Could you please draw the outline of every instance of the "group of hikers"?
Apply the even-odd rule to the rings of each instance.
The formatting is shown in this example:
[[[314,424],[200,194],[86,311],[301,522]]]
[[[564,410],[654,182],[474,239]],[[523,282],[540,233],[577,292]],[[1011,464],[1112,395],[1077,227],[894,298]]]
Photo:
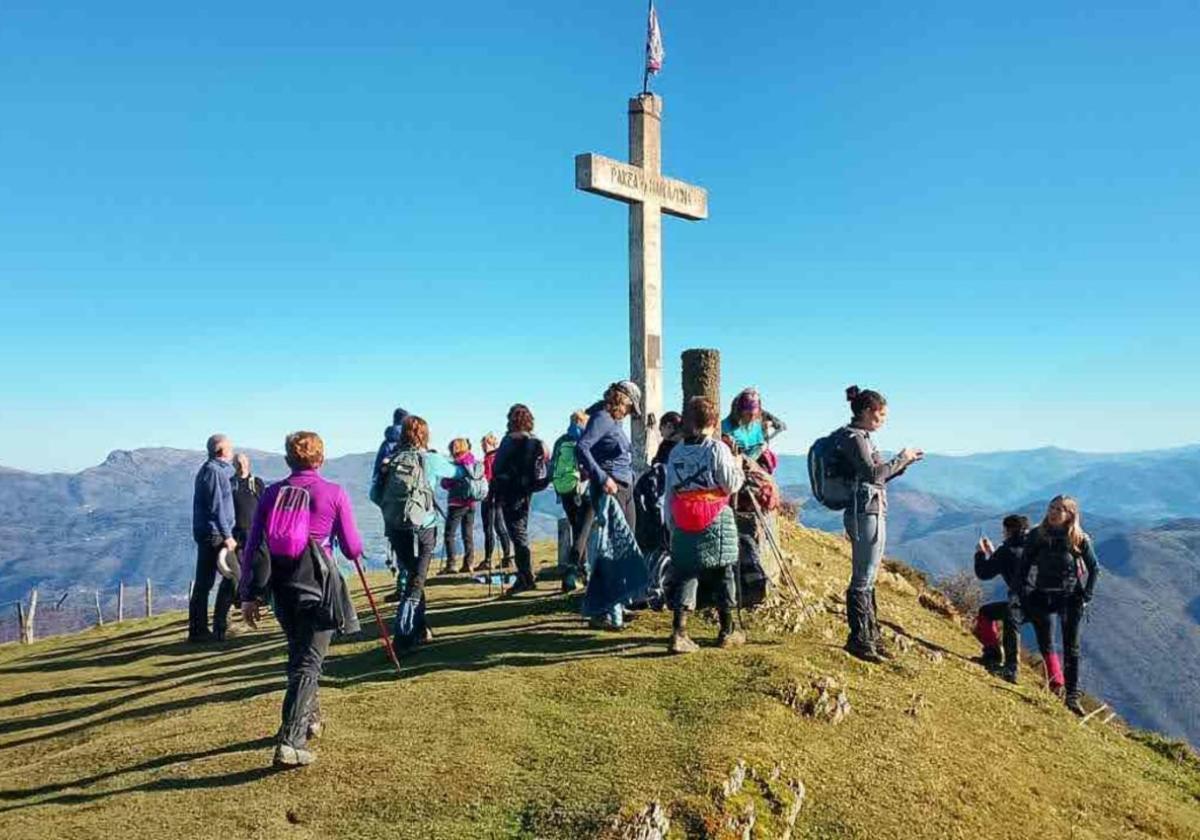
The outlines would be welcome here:
[[[453,438],[445,455],[433,449],[427,421],[397,408],[374,461],[369,498],[380,508],[397,575],[390,643],[397,652],[410,652],[434,639],[427,612],[426,586],[440,535],[445,553],[441,573],[485,572],[491,580],[496,544],[502,548],[498,566],[515,572],[506,598],[537,588],[528,531],[534,495],[552,486],[571,530],[560,554],[561,589],[569,592],[585,586],[581,611],[595,629],[620,631],[631,609],[663,605],[674,613],[668,651],[684,655],[700,649],[688,632],[688,616],[704,604],[717,610],[719,648],[737,647],[747,642],[737,614],[766,596],[764,541],[778,553],[770,517],[780,505],[771,440],[787,428],[749,387],[737,395],[723,419],[714,401],[699,396],[657,421],[662,443],[639,476],[624,419],[643,416],[642,393],[633,381],[613,382],[594,405],[571,414],[566,431],[549,448],[536,436],[533,413],[522,403],[508,409],[505,436],[481,438],[482,460],[475,458],[469,438]],[[287,637],[287,688],[273,762],[283,767],[309,764],[316,758],[307,745],[322,729],[316,688],[333,634],[357,631],[359,622],[333,558],[335,549],[360,568],[363,546],[346,490],[320,476],[325,444],[314,431],[289,434],[284,445],[290,476],[267,487],[251,473],[249,460],[223,435],[212,436],[194,487],[193,529],[198,548],[188,639],[198,643],[226,638],[230,605],[239,602],[245,623],[255,628],[268,602]],[[984,664],[1015,681],[1020,622],[1033,623],[1050,678],[1079,714],[1079,620],[1094,591],[1097,565],[1075,501],[1059,496],[1035,530],[1021,517],[1006,517],[1004,543],[998,548],[981,538],[975,566],[980,577],[1003,576],[1009,598],[980,608],[975,631],[985,646]],[[887,422],[887,402],[880,393],[855,387],[847,389],[851,421],[815,443],[808,456],[814,499],[841,512],[852,555],[852,573],[846,593],[847,653],[871,663],[892,657],[881,634],[874,590],[886,543],[887,484],[923,458],[922,450],[906,448],[884,461],[871,436]],[[481,508],[485,548],[482,563],[474,565],[475,507]],[[1065,653],[1062,666],[1052,648],[1051,619],[1061,616]],[[220,575],[212,632],[206,624],[209,592]],[[464,544],[461,566],[453,553],[456,533]]]

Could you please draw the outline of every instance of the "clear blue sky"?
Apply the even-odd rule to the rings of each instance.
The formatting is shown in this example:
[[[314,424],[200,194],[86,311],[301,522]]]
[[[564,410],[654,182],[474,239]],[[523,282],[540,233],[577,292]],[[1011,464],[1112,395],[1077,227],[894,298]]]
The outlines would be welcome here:
[[[426,414],[437,440],[499,428],[512,400],[530,402],[546,437],[627,368],[626,208],[572,189],[575,152],[625,155],[625,101],[639,86],[645,22],[643,2],[282,3],[54,3],[6,0],[0,22],[0,464],[30,469],[80,469],[114,449],[151,445],[198,447],[216,429],[258,448],[278,449],[285,431],[316,427],[334,453],[372,449],[396,403]],[[710,189],[709,221],[665,221],[667,381],[677,396],[677,354],[691,345],[722,348],[729,391],[753,382],[792,427],[781,448],[795,452],[843,418],[842,388],[851,381],[885,391],[894,413],[882,443],[956,453],[1047,444],[1116,451],[1196,441],[1200,230],[1200,12],[1194,2],[803,3],[662,0],[665,171]]]

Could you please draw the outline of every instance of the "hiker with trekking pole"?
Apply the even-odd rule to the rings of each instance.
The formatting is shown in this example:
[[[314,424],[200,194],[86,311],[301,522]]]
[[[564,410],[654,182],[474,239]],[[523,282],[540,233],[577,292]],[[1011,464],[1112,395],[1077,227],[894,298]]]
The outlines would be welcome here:
[[[727,443],[715,437],[719,421],[717,408],[709,399],[697,396],[690,399],[684,411],[684,437],[672,450],[666,464],[666,513],[671,530],[671,569],[667,591],[668,604],[673,611],[673,627],[667,650],[674,655],[692,653],[700,649],[687,633],[688,615],[696,609],[699,587],[703,585],[713,590],[719,617],[718,647],[727,648],[745,644],[745,634],[734,625],[734,610],[738,603],[737,579],[738,537],[730,497],[741,489],[745,477]]]
[[[809,452],[809,475],[814,497],[829,509],[843,511],[843,524],[852,548],[852,574],[846,594],[847,618],[849,633],[845,648],[851,655],[868,662],[879,663],[892,656],[882,645],[875,594],[875,582],[883,559],[886,541],[887,483],[897,478],[925,456],[921,449],[905,448],[889,461],[882,458],[871,436],[886,423],[889,405],[881,393],[854,385],[845,390],[852,414],[851,422],[815,442]]]
[[[370,492],[371,501],[381,508],[387,537],[405,574],[404,588],[393,626],[394,645],[397,651],[406,652],[433,639],[426,617],[426,582],[445,516],[436,503],[434,490],[435,482],[444,479],[458,481],[467,478],[467,469],[445,456],[429,449],[429,425],[421,417],[410,414],[403,420],[400,444],[383,463]]]
[[[1068,709],[1078,716],[1085,715],[1079,686],[1082,624],[1092,599],[1099,574],[1099,565],[1090,536],[1084,531],[1078,502],[1073,497],[1060,495],[1052,500],[1041,523],[1030,532],[1025,542],[1020,583],[1024,588],[1027,619],[1033,624],[1051,690],[1063,697]],[[1063,647],[1062,663],[1052,647],[1054,615],[1059,617]]]
[[[313,431],[291,433],[285,441],[286,461],[292,473],[264,491],[255,513],[241,567],[239,590],[243,618],[249,626],[256,629],[268,596],[287,639],[287,685],[273,763],[282,767],[305,766],[316,759],[308,744],[324,730],[318,698],[318,683],[333,634],[358,623],[351,607],[347,615],[348,593],[332,556],[333,543],[339,545],[344,556],[356,564],[361,578],[362,541],[356,526],[352,507],[345,489],[319,476],[325,459],[323,439]]]

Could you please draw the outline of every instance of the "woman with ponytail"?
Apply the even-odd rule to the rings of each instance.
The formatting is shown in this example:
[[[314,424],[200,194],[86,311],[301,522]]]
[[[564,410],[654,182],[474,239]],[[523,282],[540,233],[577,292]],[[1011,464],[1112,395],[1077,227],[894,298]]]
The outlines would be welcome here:
[[[838,452],[850,475],[854,488],[853,497],[843,516],[844,525],[852,546],[852,575],[846,594],[849,634],[845,650],[864,661],[879,662],[888,656],[881,643],[875,595],[875,581],[883,558],[886,540],[887,483],[901,475],[912,464],[924,457],[921,449],[906,448],[890,460],[884,461],[870,435],[883,427],[888,415],[887,401],[879,392],[854,386],[845,389],[853,419],[838,435]]]

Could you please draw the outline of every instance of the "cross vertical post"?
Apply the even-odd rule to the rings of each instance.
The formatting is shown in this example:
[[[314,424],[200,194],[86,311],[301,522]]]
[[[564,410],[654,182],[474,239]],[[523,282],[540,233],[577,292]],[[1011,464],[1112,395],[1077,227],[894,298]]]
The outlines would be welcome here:
[[[628,203],[629,207],[628,239],[630,306],[630,377],[643,392],[643,417],[632,420],[635,467],[644,469],[658,443],[657,421],[663,411],[663,383],[662,230],[661,215],[665,213],[689,220],[702,220],[708,217],[708,197],[705,189],[661,175],[662,98],[644,92],[628,101],[629,159],[628,164],[592,153],[578,154],[575,159],[576,188]]]
[[[636,469],[644,469],[658,444],[657,418],[661,416],[663,403],[662,348],[662,309],[661,206],[648,197],[643,201],[629,205],[630,358],[631,362],[630,378],[643,390],[643,417],[631,420]],[[661,98],[646,93],[629,100],[629,162],[649,175],[660,175],[661,169]]]

